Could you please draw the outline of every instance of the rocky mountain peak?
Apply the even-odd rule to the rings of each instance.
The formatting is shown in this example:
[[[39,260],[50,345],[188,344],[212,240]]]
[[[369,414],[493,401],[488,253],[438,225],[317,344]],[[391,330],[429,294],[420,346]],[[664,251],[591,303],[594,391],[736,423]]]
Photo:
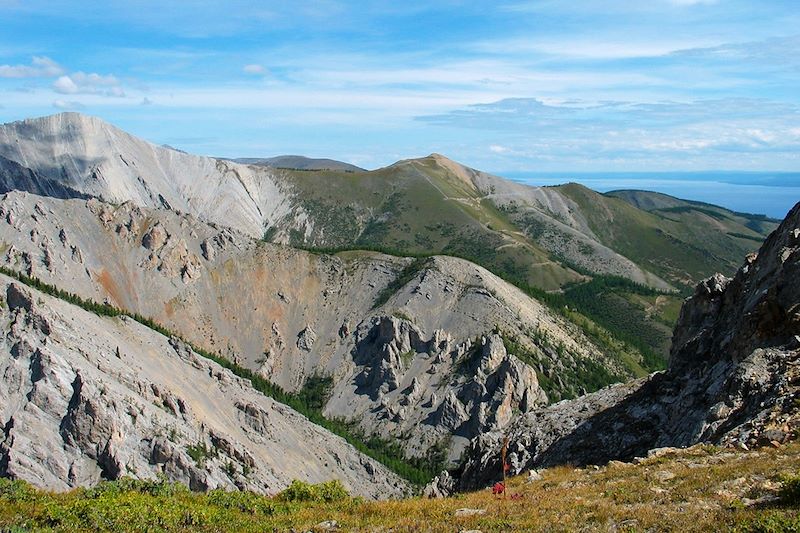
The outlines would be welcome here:
[[[473,488],[492,482],[499,471],[499,449],[506,435],[510,438],[509,452],[512,474],[541,465],[564,464],[601,464],[613,459],[629,460],[656,448],[688,446],[702,442],[746,448],[768,444],[779,445],[800,432],[800,414],[795,403],[800,391],[800,214],[798,203],[756,254],[750,254],[732,279],[718,274],[698,283],[693,296],[684,303],[674,335],[669,369],[641,381],[608,387],[598,392],[518,416],[505,432],[487,432],[472,441],[453,479],[440,475],[448,484],[430,488],[432,492]]]
[[[794,342],[794,336],[800,334],[800,236],[800,203],[793,208],[779,227],[765,242],[758,253],[749,255],[732,280],[717,274],[699,284],[693,295],[683,306],[674,334],[670,360],[670,372],[679,372],[702,358],[708,361],[723,359],[740,362],[758,347],[779,346]]]

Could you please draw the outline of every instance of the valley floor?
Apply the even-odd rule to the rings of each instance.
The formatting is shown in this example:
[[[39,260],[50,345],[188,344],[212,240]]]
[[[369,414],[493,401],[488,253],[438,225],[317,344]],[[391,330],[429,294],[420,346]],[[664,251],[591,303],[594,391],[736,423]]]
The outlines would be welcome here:
[[[231,531],[484,531],[800,531],[800,442],[781,446],[742,451],[699,445],[683,450],[660,450],[646,459],[628,463],[612,462],[602,467],[575,468],[564,466],[541,471],[541,479],[529,483],[525,476],[509,480],[506,499],[494,497],[489,489],[444,499],[412,499],[376,502],[340,496],[336,491],[304,492],[303,488],[272,498],[237,492],[192,493],[178,485],[128,480],[105,483],[94,489],[79,489],[62,495],[35,490],[23,482],[0,479],[0,531],[157,530]],[[316,496],[317,502],[300,501]]]

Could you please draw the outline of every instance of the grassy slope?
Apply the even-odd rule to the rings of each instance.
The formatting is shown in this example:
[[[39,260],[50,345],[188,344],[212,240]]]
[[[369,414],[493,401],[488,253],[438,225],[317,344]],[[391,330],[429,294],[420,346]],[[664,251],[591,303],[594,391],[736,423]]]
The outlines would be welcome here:
[[[421,531],[446,532],[466,530],[495,531],[568,531],[591,530],[628,531],[798,531],[800,527],[800,445],[793,443],[779,449],[767,448],[745,452],[698,446],[634,464],[612,463],[605,467],[577,469],[566,466],[541,471],[542,479],[528,484],[523,477],[508,480],[509,499],[495,498],[488,489],[444,499],[413,499],[370,503],[345,497],[332,490],[328,501],[296,501],[303,491],[293,491],[294,501],[287,501],[287,492],[272,499],[247,493],[192,493],[172,484],[124,481],[102,484],[96,489],[80,489],[63,495],[34,490],[25,483],[0,480],[0,527],[18,531],[37,530],[75,531],[163,530],[228,531],[323,531],[322,522],[334,520],[343,531]],[[456,509],[484,509],[484,514],[456,517]],[[752,502],[766,496],[764,503]]]
[[[592,230],[604,244],[618,251],[641,266],[681,288],[685,296],[697,281],[718,271],[732,276],[746,254],[755,250],[775,225],[774,221],[757,216],[738,214],[720,207],[684,201],[665,195],[639,191],[622,191],[602,195],[575,183],[556,187],[563,194],[577,203]],[[576,307],[621,337],[641,339],[655,353],[666,355],[669,349],[672,329],[677,318],[683,296],[638,294],[634,291],[601,287],[594,291],[591,283],[580,291],[583,304]],[[567,290],[567,295],[579,291]]]
[[[584,279],[571,270],[560,266],[532,241],[526,238],[506,216],[468,184],[442,166],[432,157],[402,162],[373,172],[351,173],[329,171],[316,173],[294,172],[290,174],[306,209],[317,222],[317,231],[309,237],[297,234],[292,237],[292,244],[332,251],[351,248],[375,249],[400,255],[423,255],[442,253],[463,257],[483,266],[523,288],[534,287],[550,290]],[[627,368],[634,367],[631,376],[662,368],[670,336],[669,327],[659,325],[655,328],[639,327],[643,339],[656,339],[650,343],[662,360],[646,365],[646,371],[640,367],[641,355],[633,354],[622,363]],[[615,321],[589,310],[593,319],[616,334]],[[641,305],[631,305],[626,314],[642,318],[647,311]],[[601,300],[608,310],[617,303]]]
[[[497,273],[524,283],[550,290],[581,279],[580,275],[555,261],[535,243],[517,235],[515,227],[489,202],[429,158],[400,163],[371,172],[351,173],[329,171],[316,173],[288,171],[306,210],[317,223],[315,232],[308,238],[298,234],[292,235],[291,244],[325,248],[347,248],[358,247],[387,250],[409,255],[442,253],[467,258]]]
[[[552,290],[585,281],[571,266],[560,264],[515,225],[509,217],[467,182],[433,157],[405,161],[371,172],[352,173],[331,171],[288,173],[311,217],[316,221],[315,233],[308,237],[297,233],[292,236],[292,244],[332,250],[354,248],[382,250],[399,255],[427,255],[438,253],[460,256],[480,264],[517,285]],[[627,194],[624,199],[600,194],[573,183],[555,189],[575,202],[600,242],[687,291],[699,280],[717,271],[731,273],[773,226],[761,220],[759,227],[752,220],[717,207],[684,211],[688,203],[665,195],[646,197],[646,193]],[[581,290],[567,289],[568,304],[627,342],[657,355],[645,357],[656,364],[644,364],[647,369],[661,368],[669,348],[671,330],[683,297],[676,295],[643,295],[617,288],[613,290],[591,284]],[[652,209],[639,209],[634,204]]]
[[[556,188],[579,205],[592,230],[604,244],[616,250],[648,270],[679,286],[689,286],[717,271],[730,275],[737,269],[746,254],[757,249],[759,244],[774,227],[769,225],[757,231],[747,225],[748,219],[718,207],[700,207],[693,204],[680,205],[645,211],[620,198],[600,194],[578,184],[569,184]]]

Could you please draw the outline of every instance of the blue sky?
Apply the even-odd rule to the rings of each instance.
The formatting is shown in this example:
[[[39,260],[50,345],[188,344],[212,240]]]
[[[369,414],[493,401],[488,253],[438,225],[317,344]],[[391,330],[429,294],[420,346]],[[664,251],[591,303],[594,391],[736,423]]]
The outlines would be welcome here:
[[[796,0],[500,1],[297,1],[293,2],[125,1],[0,0],[0,122],[70,110],[94,114],[144,138],[196,153],[227,156],[266,156],[291,153],[338,158],[370,168],[437,151],[477,168],[500,173],[529,171],[800,170],[800,8]]]

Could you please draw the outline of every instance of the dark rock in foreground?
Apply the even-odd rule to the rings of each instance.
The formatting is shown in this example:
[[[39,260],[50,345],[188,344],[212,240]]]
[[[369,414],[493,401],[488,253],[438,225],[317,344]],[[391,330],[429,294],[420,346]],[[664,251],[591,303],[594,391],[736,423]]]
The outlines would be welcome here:
[[[685,447],[699,442],[744,447],[781,443],[796,434],[800,425],[800,409],[796,406],[800,397],[800,203],[793,208],[779,228],[768,238],[757,255],[752,253],[732,279],[717,274],[698,285],[693,296],[684,303],[674,334],[668,370],[635,382],[614,386],[574,400],[563,402],[522,415],[512,423],[507,433],[485,433],[471,442],[463,463],[445,489],[467,490],[489,484],[501,475],[500,450],[505,435],[509,437],[509,459],[512,475],[539,466],[562,464],[601,464],[615,459],[628,460],[660,447]]]

